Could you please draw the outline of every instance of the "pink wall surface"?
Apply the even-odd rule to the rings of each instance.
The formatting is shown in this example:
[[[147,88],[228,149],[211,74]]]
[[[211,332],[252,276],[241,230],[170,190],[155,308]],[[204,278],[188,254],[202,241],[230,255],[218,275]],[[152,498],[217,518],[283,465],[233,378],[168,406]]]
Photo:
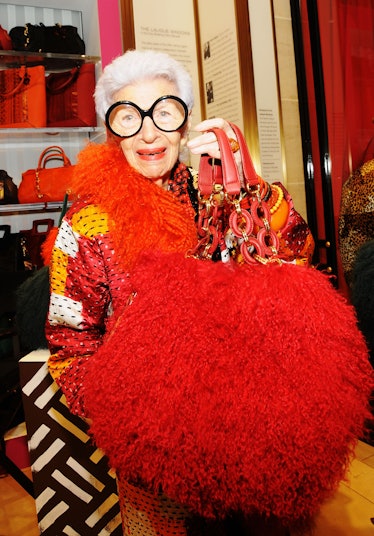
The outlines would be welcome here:
[[[121,33],[121,22],[119,0],[97,0],[100,31],[101,54],[102,62],[102,68],[123,52]]]

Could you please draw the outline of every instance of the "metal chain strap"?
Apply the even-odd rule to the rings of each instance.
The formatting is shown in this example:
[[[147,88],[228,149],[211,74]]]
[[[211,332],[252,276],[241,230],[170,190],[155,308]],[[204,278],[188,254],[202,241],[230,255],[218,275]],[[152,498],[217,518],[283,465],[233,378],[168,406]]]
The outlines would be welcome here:
[[[229,226],[232,233],[238,240],[240,247],[240,251],[245,261],[250,264],[254,264],[258,262],[265,264],[271,262],[281,262],[277,256],[279,247],[279,240],[277,234],[270,228],[270,210],[267,203],[262,198],[259,184],[255,191],[248,192],[250,203],[250,209],[242,208],[242,202],[247,196],[242,195],[232,198],[226,195],[227,202],[233,206],[229,219]]]
[[[39,170],[37,168],[35,171],[35,183],[36,193],[38,198],[41,199],[45,196],[44,195],[41,191],[40,180],[39,174]]]
[[[213,184],[214,193],[209,196],[202,196],[199,192],[198,199],[200,207],[197,226],[199,239],[196,247],[188,254],[197,258],[210,260],[215,251],[220,248],[222,259],[225,263],[230,259],[228,247],[226,242],[232,242],[232,236],[236,239],[244,261],[250,264],[282,263],[278,257],[279,239],[276,233],[270,226],[271,211],[266,201],[261,196],[261,184],[255,188],[233,196],[224,192],[222,184]],[[249,208],[242,206],[249,204]]]

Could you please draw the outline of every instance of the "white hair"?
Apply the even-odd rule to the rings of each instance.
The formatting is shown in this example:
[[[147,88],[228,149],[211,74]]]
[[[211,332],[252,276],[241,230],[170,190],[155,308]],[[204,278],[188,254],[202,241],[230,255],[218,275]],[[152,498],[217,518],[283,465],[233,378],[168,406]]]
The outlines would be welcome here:
[[[143,51],[135,50],[129,50],[124,54],[116,58],[109,64],[104,69],[97,83],[94,95],[95,98],[96,110],[100,118],[104,120],[106,112],[115,101],[114,95],[120,90],[128,85],[136,83],[140,81],[152,80],[158,78],[165,78],[175,84],[178,93],[176,96],[180,97],[186,104],[189,111],[192,109],[194,102],[193,90],[191,77],[182,64],[167,54],[150,50]]]

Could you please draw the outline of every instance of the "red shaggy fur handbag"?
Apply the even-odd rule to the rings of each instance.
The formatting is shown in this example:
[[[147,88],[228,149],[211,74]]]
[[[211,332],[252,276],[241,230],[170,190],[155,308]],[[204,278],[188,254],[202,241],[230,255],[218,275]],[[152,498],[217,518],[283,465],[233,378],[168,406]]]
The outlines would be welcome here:
[[[148,252],[142,255],[130,276],[134,299],[115,319],[99,351],[88,359],[82,388],[94,442],[107,453],[111,465],[126,479],[156,492],[160,491],[192,511],[208,518],[222,518],[233,513],[274,515],[287,525],[308,520],[333,493],[344,476],[358,437],[363,435],[368,414],[368,398],[373,385],[373,376],[364,339],[358,329],[353,308],[339,295],[325,275],[315,269],[282,262],[278,258],[276,239],[264,224],[265,231],[251,239],[253,228],[242,237],[247,249],[240,252],[250,261],[240,264],[196,259],[216,241],[215,230],[203,224],[210,238],[201,235],[195,257],[188,257],[183,253]],[[232,152],[223,151],[222,169],[224,189],[231,188],[231,195],[236,197],[237,175],[226,176],[225,159],[232,158]],[[264,222],[267,209],[259,208],[254,216],[253,206],[248,215]],[[243,217],[239,217],[232,227],[250,226],[247,215]],[[208,196],[210,174],[205,179]]]

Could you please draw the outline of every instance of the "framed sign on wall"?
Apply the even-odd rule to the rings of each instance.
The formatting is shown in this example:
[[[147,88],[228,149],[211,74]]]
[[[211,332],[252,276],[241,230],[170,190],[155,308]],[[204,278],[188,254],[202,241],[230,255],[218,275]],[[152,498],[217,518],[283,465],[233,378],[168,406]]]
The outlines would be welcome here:
[[[168,53],[183,63],[191,75],[194,83],[195,101],[192,124],[196,124],[200,120],[215,117],[222,117],[235,123],[244,131],[257,172],[268,180],[283,180],[283,172],[280,135],[279,104],[276,78],[268,78],[266,94],[260,86],[263,82],[263,49],[256,63],[252,57],[253,46],[250,24],[260,24],[264,29],[264,20],[258,20],[263,10],[255,9],[251,20],[250,14],[251,4],[248,0],[224,0],[217,6],[216,0],[160,0],[155,8],[151,0],[121,0],[123,50],[132,48],[161,50]],[[274,44],[272,38],[268,44],[268,50],[274,54]],[[269,92],[271,82],[275,83],[275,92]],[[269,0],[265,14],[271,9]],[[256,32],[257,39],[261,39],[261,32]],[[273,100],[264,102],[269,94]],[[269,151],[269,148],[277,147],[277,151]],[[269,116],[272,120],[269,129]],[[256,88],[256,77],[259,82]]]

